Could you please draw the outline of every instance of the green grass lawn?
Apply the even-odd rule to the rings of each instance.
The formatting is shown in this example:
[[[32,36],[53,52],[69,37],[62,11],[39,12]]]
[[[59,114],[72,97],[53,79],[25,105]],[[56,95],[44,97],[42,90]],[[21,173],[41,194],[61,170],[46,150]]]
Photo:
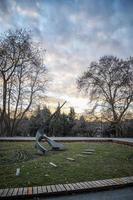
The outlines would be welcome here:
[[[131,176],[133,175],[133,148],[131,147],[117,144],[107,143],[92,143],[82,142],[64,143],[68,150],[57,152],[49,151],[47,155],[42,156],[38,155],[34,146],[34,142],[0,142],[0,188],[28,186],[43,185],[84,181],[103,179],[118,177]],[[86,157],[79,157],[78,155],[87,148],[95,149],[95,153],[91,155],[87,155]],[[18,167],[21,171],[18,177],[15,174]],[[56,168],[50,165],[49,162],[54,162],[57,166]],[[75,161],[70,161],[65,158],[70,157],[75,159]]]

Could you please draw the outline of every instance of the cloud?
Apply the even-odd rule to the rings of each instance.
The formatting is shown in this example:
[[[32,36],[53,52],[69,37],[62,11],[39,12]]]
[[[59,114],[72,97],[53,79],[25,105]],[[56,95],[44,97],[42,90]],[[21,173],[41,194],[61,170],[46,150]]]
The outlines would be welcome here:
[[[49,76],[51,81],[49,85],[49,93],[50,97],[58,99],[69,99],[69,100],[73,106],[75,100],[76,109],[85,107],[87,99],[78,92],[76,86],[76,79],[87,67],[92,60],[96,60],[100,57],[106,54],[113,54],[123,58],[132,56],[133,36],[133,11],[132,13],[133,4],[133,0],[66,0],[24,0],[0,0],[0,21],[1,25],[0,30],[1,33],[9,28],[19,28],[21,27],[31,29],[33,34],[34,40],[38,41],[46,50],[45,62],[49,72]],[[84,106],[81,106],[82,102]]]
[[[38,12],[35,11],[31,9],[22,9],[19,5],[18,7],[17,5],[16,10],[20,15],[28,17],[34,18],[38,17]],[[32,20],[33,20],[33,19],[32,18]]]

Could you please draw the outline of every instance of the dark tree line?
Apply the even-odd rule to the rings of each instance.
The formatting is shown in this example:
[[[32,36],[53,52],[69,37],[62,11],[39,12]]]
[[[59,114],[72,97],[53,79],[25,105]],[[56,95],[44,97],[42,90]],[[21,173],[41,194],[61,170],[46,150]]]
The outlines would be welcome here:
[[[75,116],[76,118],[75,112],[73,108],[70,108],[70,110],[69,114],[61,113],[61,112],[57,106],[57,113],[51,120],[48,125],[48,136],[67,136],[72,134],[72,129],[75,123]],[[52,114],[49,109],[46,106],[41,110],[39,106],[38,108],[35,112],[33,116],[31,116],[30,121],[30,135],[35,135],[38,128],[43,127],[43,124],[44,126],[46,120],[49,119]]]
[[[77,117],[73,108],[70,108],[70,110],[68,114],[59,112],[58,113],[50,122],[48,125],[48,132],[45,133],[49,136],[75,136],[96,137],[112,137],[113,135],[111,130],[110,129],[110,123],[106,121],[107,122],[102,122],[97,120],[91,122],[86,119],[83,115],[78,118]],[[24,117],[19,124],[14,134],[14,136],[34,136],[36,135],[36,131],[41,127],[45,127],[45,122],[52,114],[50,110],[47,106],[44,106],[41,110],[39,105],[35,111],[34,111],[30,117]],[[125,137],[133,137],[133,120],[129,119],[131,120],[125,120],[121,125],[122,136]]]
[[[84,116],[82,116],[78,119],[77,119],[75,111],[73,107],[70,107],[70,110],[68,114],[64,113],[61,113],[57,106],[56,110],[58,111],[54,118],[52,118],[52,119],[48,125],[48,131],[46,134],[49,136],[89,136],[91,137],[95,135],[96,131],[96,126],[92,124],[90,125],[87,120],[85,120]],[[45,121],[50,118],[52,114],[50,110],[47,106],[44,106],[41,110],[39,105],[36,110],[34,112],[31,117],[24,118],[21,122],[15,134],[17,135],[26,136],[35,136],[37,130],[45,125]]]
[[[49,124],[48,133],[47,131],[48,136],[75,136],[96,137],[112,137],[113,133],[110,129],[110,123],[106,121],[107,122],[102,122],[97,120],[92,122],[88,121],[82,114],[78,119],[73,108],[70,108],[70,110],[68,114],[62,113],[59,111],[57,115],[53,118]],[[36,131],[45,124],[45,122],[52,114],[50,110],[47,106],[45,106],[41,109],[39,105],[37,108],[32,115],[33,116],[23,118],[21,122],[17,128],[15,135],[24,136],[34,136],[36,135]],[[130,120],[126,120],[121,124],[122,132],[122,137],[133,137],[133,119],[128,119]]]

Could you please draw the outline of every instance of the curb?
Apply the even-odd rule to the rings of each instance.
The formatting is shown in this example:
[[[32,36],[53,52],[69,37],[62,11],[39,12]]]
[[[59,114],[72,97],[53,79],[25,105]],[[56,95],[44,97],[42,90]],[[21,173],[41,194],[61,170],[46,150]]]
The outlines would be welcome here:
[[[129,176],[131,177],[126,177],[110,179],[101,180],[84,182],[73,183],[65,184],[60,184],[44,186],[29,187],[17,188],[12,188],[0,189],[0,199],[21,199],[37,197],[43,197],[65,195],[69,194],[76,193],[88,192],[105,190],[112,189],[121,188],[127,186],[133,186],[133,176]]]
[[[116,140],[112,140],[112,143],[121,144],[131,146],[133,146],[133,142],[123,141]]]
[[[94,139],[88,140],[84,139],[78,140],[74,139],[76,140],[67,140],[59,139],[61,140],[56,139],[53,141],[60,142],[65,142],[63,143],[68,142],[68,143],[77,142],[85,142],[94,143],[92,142],[97,143],[111,143],[120,144],[124,145],[133,146],[133,142],[125,141],[118,140],[108,139],[104,140],[100,140],[96,139],[98,140]],[[10,140],[6,139],[8,140],[2,139],[0,139],[0,142],[35,142],[35,140],[28,140],[28,141],[21,139],[23,140],[14,140],[16,139],[12,140],[8,139]]]

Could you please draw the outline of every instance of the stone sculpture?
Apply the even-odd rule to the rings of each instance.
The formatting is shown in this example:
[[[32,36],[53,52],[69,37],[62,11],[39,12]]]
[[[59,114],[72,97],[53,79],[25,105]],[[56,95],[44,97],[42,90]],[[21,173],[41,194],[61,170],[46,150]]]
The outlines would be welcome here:
[[[35,146],[38,151],[39,152],[43,154],[45,154],[48,150],[40,143],[43,139],[44,140],[52,147],[52,150],[64,150],[65,148],[65,146],[64,145],[53,140],[46,135],[47,133],[50,120],[54,117],[59,110],[63,107],[66,102],[64,102],[55,113],[52,114],[50,118],[46,121],[43,127],[43,128],[38,129],[36,135],[36,142]]]

